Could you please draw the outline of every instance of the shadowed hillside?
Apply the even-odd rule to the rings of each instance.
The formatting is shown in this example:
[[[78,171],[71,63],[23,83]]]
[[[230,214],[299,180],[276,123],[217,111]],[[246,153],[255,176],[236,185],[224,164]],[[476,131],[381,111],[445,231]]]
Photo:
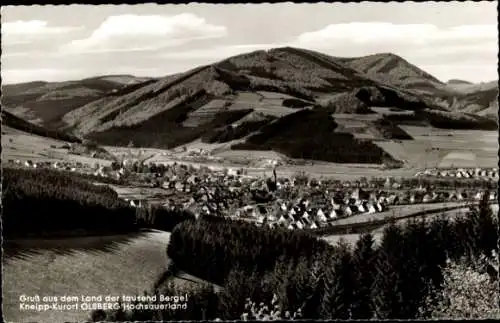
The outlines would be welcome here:
[[[294,158],[320,160],[341,163],[371,163],[376,164],[389,163],[398,163],[376,145],[369,141],[356,139],[352,134],[334,132],[337,124],[329,113],[321,109],[314,110],[303,110],[279,119],[264,126],[255,134],[249,137],[246,142],[234,145],[232,149],[257,150],[273,150]]]
[[[55,130],[50,130],[37,125],[33,124],[15,116],[8,112],[3,109],[1,113],[2,119],[2,125],[10,127],[19,130],[32,134],[59,140],[71,142],[76,143],[81,143],[81,139],[75,136],[61,131]]]
[[[17,84],[12,84],[2,85],[2,106],[15,115],[29,121],[52,129],[56,129],[63,126],[61,119],[65,114],[75,109],[85,105],[105,95],[120,91],[126,88],[149,80],[149,78],[138,78],[126,75],[114,75],[112,76],[101,76],[74,81],[60,82],[32,82]]]
[[[443,85],[441,81],[398,56],[390,53],[383,53],[368,56],[353,58],[338,58],[339,61],[343,62],[350,67],[360,71],[380,81],[408,89],[423,91],[430,91]]]

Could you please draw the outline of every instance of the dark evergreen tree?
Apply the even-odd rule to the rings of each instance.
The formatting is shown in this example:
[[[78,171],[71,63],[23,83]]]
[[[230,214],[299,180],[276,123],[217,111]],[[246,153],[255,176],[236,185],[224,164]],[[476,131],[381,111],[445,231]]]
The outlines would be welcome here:
[[[354,290],[352,309],[352,319],[369,319],[373,318],[373,305],[371,291],[376,271],[375,270],[375,261],[374,238],[371,233],[362,234],[357,242],[353,254],[353,270],[354,282],[356,286]]]
[[[490,257],[493,250],[498,250],[498,229],[493,218],[493,212],[489,204],[489,192],[485,192],[479,205],[471,209],[470,215],[471,228],[470,233],[472,236],[470,240],[471,242],[471,248],[477,256],[480,253]]]
[[[347,244],[340,242],[333,256],[327,264],[325,269],[324,284],[324,291],[322,303],[321,313],[322,319],[341,319],[348,320],[351,316],[351,309],[353,298],[354,290],[352,258],[351,251]]]
[[[430,248],[436,249],[439,251],[444,250],[444,246],[437,244],[429,246],[429,238],[426,222],[423,220],[417,220],[411,219],[406,225],[404,231],[404,251],[405,259],[401,268],[403,305],[401,310],[403,318],[414,318],[418,314],[418,310],[427,294],[430,283],[430,275],[436,264],[435,253]]]
[[[239,319],[242,312],[244,312],[245,300],[248,298],[253,298],[256,287],[260,285],[258,284],[259,278],[254,274],[250,275],[245,271],[237,268],[232,270],[231,270],[224,285],[224,289],[219,296],[219,313],[222,319],[231,320]]]
[[[402,279],[401,272],[405,256],[403,245],[404,241],[401,229],[392,222],[384,230],[383,236],[380,247],[377,250],[375,279],[372,291],[372,295],[374,303],[375,315],[377,319],[402,319],[404,314],[403,309]]]

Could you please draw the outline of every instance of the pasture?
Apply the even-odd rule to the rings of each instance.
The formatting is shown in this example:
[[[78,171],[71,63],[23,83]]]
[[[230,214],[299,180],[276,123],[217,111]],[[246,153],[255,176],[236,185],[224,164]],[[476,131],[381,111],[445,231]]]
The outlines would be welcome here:
[[[368,178],[389,176],[394,177],[412,177],[415,173],[410,169],[403,168],[399,169],[383,169],[380,165],[374,164],[345,164],[311,161],[306,161],[305,165],[284,165],[277,168],[278,176],[292,176],[298,172],[306,172],[311,177],[321,177],[334,178],[338,180],[354,180],[364,177]],[[248,173],[249,175],[253,172],[249,169]]]
[[[289,158],[281,154],[273,151],[269,151],[261,150],[263,151],[237,150],[224,150],[214,154],[215,157],[220,157],[229,162],[234,162],[238,164],[242,164],[255,166],[258,168],[267,168],[272,167],[271,161],[275,161],[284,162]]]
[[[108,185],[115,190],[120,198],[132,200],[132,199],[147,200],[152,203],[158,203],[165,202],[167,199],[176,194],[171,190],[166,190],[162,188],[139,187],[129,186],[124,186]],[[189,195],[185,198],[188,199]]]
[[[406,162],[408,166],[418,169],[429,168],[470,167],[496,167],[498,164],[498,133],[494,131],[466,130],[450,130],[411,126],[401,126],[402,129],[412,136],[415,140],[402,142],[390,141],[376,141],[375,143],[385,150],[395,158]]]
[[[376,114],[332,114],[332,116],[338,125],[334,132],[345,132],[350,133],[356,137],[360,139],[374,139],[377,137],[377,133],[374,133],[372,127],[368,124],[381,118],[383,116]]]
[[[143,160],[147,160],[158,154],[163,154],[172,153],[171,151],[162,149],[150,148],[135,148],[129,147],[107,146],[103,146],[106,150],[115,156],[120,160],[121,159]]]
[[[247,109],[250,108],[257,112],[276,117],[281,117],[298,111],[299,110],[283,106],[283,100],[291,97],[286,95],[272,92],[259,92],[255,93],[251,92],[239,92],[235,97],[229,110]]]

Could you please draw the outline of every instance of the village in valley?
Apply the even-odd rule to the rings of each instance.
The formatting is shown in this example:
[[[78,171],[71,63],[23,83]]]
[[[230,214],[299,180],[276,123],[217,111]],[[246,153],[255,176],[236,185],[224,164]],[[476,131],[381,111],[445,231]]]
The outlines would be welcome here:
[[[74,322],[277,321],[499,319],[499,186],[498,25],[495,2],[363,2],[346,5],[341,3],[216,5],[191,3],[184,6],[145,4],[133,6],[2,6],[2,106],[1,110],[2,224],[2,312],[7,322]]]
[[[298,172],[292,176],[279,176],[280,170],[278,161],[268,160],[268,168],[262,171],[269,176],[250,176],[244,167],[207,166],[202,163],[194,164],[192,156],[205,156],[205,160],[213,161],[207,152],[192,151],[185,157],[173,157],[173,153],[168,153],[172,161],[163,163],[145,162],[138,158],[111,162],[106,165],[62,162],[8,160],[9,165],[28,168],[50,168],[62,171],[79,173],[94,176],[97,183],[100,177],[113,180],[117,183],[112,185],[133,208],[146,208],[150,205],[156,205],[169,210],[185,210],[195,215],[215,216],[254,223],[258,226],[279,227],[291,230],[305,230],[313,232],[317,229],[335,227],[340,219],[357,216],[357,222],[367,222],[373,219],[373,215],[381,214],[386,218],[407,218],[425,211],[435,213],[452,210],[462,210],[482,200],[484,194],[488,194],[488,199],[495,205],[497,198],[498,168],[425,169],[416,173],[413,178],[394,178],[389,176],[381,178],[362,178],[350,181],[343,181],[325,177],[314,177]]]

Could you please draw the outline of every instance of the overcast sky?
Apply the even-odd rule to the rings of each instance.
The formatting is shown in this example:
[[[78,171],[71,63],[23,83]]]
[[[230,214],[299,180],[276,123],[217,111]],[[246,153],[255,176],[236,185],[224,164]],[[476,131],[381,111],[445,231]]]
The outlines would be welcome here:
[[[1,72],[4,84],[37,80],[60,81],[109,74],[130,74],[140,76],[163,76],[220,60],[233,55],[256,50],[284,46],[293,46],[315,50],[334,56],[352,57],[384,52],[395,53],[444,81],[455,78],[478,82],[498,79],[497,70],[498,40],[496,2],[402,3],[373,3],[365,2],[345,4],[240,4],[222,5],[204,4],[164,5],[148,4],[129,6],[80,5],[64,6],[2,6],[2,43]]]

